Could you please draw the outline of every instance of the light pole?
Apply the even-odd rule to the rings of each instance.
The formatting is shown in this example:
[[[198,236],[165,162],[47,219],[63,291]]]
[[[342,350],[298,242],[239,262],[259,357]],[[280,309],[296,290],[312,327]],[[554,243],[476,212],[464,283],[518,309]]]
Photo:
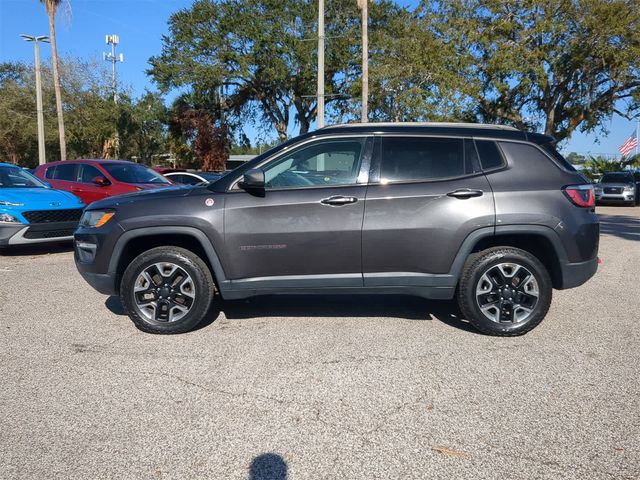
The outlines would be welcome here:
[[[362,36],[362,114],[361,123],[368,123],[368,0],[358,0],[358,6],[361,10]]]
[[[35,65],[36,91],[37,113],[38,139],[39,165],[46,164],[44,130],[43,111],[41,85],[41,73],[39,51],[39,42],[49,43],[49,37],[45,36],[36,36],[24,34],[19,35],[26,41],[34,43]]]
[[[325,57],[325,50],[324,4],[324,0],[319,0],[318,27],[318,62],[317,95],[317,128],[321,128],[324,127],[325,104],[325,91],[324,87],[325,75],[324,69]]]

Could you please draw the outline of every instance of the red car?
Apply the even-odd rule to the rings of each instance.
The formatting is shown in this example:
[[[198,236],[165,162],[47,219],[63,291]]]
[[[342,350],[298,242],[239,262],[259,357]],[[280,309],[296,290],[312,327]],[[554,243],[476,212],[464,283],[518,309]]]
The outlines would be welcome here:
[[[80,198],[86,204],[108,197],[142,190],[166,187],[172,185],[172,182],[148,167],[128,161],[116,160],[68,160],[48,163],[37,167],[34,173],[40,179],[51,184],[54,188],[71,192]]]

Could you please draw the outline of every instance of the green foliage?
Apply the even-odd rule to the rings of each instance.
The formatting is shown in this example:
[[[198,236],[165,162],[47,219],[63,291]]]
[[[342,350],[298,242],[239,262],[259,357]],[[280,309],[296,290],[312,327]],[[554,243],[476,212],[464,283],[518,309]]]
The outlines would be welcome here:
[[[460,58],[460,77],[464,78],[475,104],[474,112],[481,120],[512,124],[520,128],[539,129],[561,140],[567,138],[577,129],[587,133],[599,127],[616,111],[618,105],[625,105],[622,115],[631,115],[640,110],[640,9],[636,0],[445,0],[438,2],[423,1],[419,10],[421,20],[445,43],[453,45]]]
[[[593,174],[600,174],[608,172],[616,172],[625,170],[629,168],[636,168],[640,167],[640,155],[636,155],[638,156],[624,157],[618,160],[607,159],[607,158],[600,156],[591,156],[585,164],[586,169],[593,177]]]
[[[133,99],[124,91],[117,105],[113,102],[109,76],[100,63],[66,59],[60,63],[65,112],[68,158],[102,158],[108,150],[104,148],[114,139],[116,131],[120,140],[120,158],[136,158],[149,163],[154,155],[165,151],[165,109],[162,97],[158,94],[147,93],[137,100]],[[35,96],[35,77],[33,67],[18,63],[0,64],[0,111],[4,112],[0,117],[0,161],[8,161],[26,166],[37,165],[37,126]],[[57,160],[58,142],[55,99],[51,68],[44,64],[42,68],[45,141],[48,161]]]

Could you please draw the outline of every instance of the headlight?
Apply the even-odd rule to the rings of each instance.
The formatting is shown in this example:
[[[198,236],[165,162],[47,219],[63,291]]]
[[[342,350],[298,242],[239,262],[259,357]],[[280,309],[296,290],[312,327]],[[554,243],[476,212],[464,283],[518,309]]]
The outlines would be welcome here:
[[[4,213],[0,213],[0,223],[23,223],[15,217],[9,214]]]
[[[601,187],[595,187],[594,190],[595,193],[598,194],[602,194],[603,190]]]
[[[628,185],[624,187],[624,191],[626,191],[630,192],[634,190],[634,186],[632,185]]]
[[[95,210],[93,211],[85,211],[82,216],[79,223],[79,227],[93,227],[98,228],[104,225],[114,216],[115,212],[110,210]]]
[[[7,201],[0,201],[0,206],[1,206],[20,207],[25,205],[23,203],[19,203]]]

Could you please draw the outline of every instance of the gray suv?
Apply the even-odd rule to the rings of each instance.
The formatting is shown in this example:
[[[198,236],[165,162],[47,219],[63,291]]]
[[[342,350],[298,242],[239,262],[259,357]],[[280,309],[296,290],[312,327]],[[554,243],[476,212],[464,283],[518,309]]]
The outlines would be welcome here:
[[[639,187],[640,179],[637,179],[638,174],[634,174],[635,173],[630,171],[626,172],[605,172],[594,188],[597,203],[622,203],[632,206],[637,203],[639,196]]]
[[[580,286],[596,273],[599,232],[593,189],[553,147],[553,138],[508,127],[472,124],[367,124],[328,127],[285,142],[207,186],[185,186],[115,197],[88,205],[75,234],[75,259],[79,272],[98,292],[119,297],[137,328],[154,333],[180,333],[194,328],[207,314],[216,293],[224,299],[240,299],[263,294],[352,293],[410,294],[432,299],[457,299],[464,318],[484,333],[507,336],[524,334],[542,321],[550,305],[553,290]]]

